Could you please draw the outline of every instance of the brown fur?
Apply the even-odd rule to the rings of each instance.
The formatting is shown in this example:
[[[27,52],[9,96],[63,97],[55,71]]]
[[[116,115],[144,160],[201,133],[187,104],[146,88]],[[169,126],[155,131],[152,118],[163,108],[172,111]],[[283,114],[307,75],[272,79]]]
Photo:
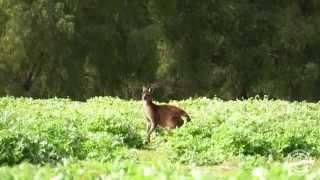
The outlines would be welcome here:
[[[175,106],[169,105],[159,105],[155,104],[152,102],[152,98],[151,89],[149,88],[150,89],[143,88],[142,98],[144,114],[147,121],[146,135],[146,139],[145,141],[147,144],[150,140],[150,136],[151,134],[155,129],[158,125],[164,128],[172,129],[178,127],[182,126],[184,124],[184,120],[181,118],[184,117],[190,122],[190,118],[188,114],[183,110]]]

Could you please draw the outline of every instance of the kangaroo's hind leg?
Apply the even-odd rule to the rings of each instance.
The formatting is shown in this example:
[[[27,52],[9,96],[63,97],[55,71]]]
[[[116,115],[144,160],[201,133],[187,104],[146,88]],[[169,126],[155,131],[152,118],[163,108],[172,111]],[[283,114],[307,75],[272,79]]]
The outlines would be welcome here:
[[[174,128],[181,127],[183,125],[184,121],[181,117],[177,116],[175,117],[173,117],[172,120],[174,122],[173,125],[174,123]]]
[[[150,141],[150,136],[155,129],[157,125],[157,123],[155,122],[150,121],[149,123],[150,127],[148,129],[146,137],[145,143],[149,143]]]
[[[145,115],[146,123],[146,136],[144,142],[144,143],[148,143],[147,142],[148,133],[151,127],[151,120],[146,116]]]
[[[146,124],[146,135],[148,133],[151,127],[151,123],[148,121]]]

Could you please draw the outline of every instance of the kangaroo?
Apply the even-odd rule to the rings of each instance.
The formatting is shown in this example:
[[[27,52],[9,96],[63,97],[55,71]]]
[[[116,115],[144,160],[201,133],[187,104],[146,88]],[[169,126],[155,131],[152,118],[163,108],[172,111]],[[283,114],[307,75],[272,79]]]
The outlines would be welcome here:
[[[158,105],[153,103],[152,93],[151,92],[151,88],[147,89],[146,87],[143,87],[142,94],[143,107],[144,115],[147,121],[146,132],[146,136],[145,143],[149,143],[150,141],[150,136],[151,134],[155,129],[158,125],[165,128],[171,129],[182,126],[184,123],[184,119],[183,121],[182,117],[185,117],[187,122],[191,121],[191,120],[188,114],[183,110],[177,107],[170,105]]]

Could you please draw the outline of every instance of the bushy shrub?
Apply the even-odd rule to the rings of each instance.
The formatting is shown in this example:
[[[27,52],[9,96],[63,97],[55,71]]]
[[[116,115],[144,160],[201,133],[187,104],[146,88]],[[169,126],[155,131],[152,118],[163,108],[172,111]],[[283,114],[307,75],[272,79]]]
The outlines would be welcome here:
[[[139,127],[142,123],[134,120],[130,114],[130,110],[134,104],[110,98],[95,98],[90,100],[86,103],[77,102],[64,99],[35,100],[26,98],[13,98],[7,97],[0,100],[1,107],[0,116],[0,163],[12,165],[24,161],[28,161],[32,163],[55,163],[60,161],[65,158],[86,159],[94,159],[104,161],[115,159],[124,158],[130,156],[129,148],[137,148],[142,147],[143,143],[142,138],[139,133]]]
[[[82,159],[93,159],[103,161],[132,158],[131,149],[143,148],[143,138],[145,134],[145,120],[143,116],[141,102],[135,101],[125,101],[117,98],[105,97],[97,97],[90,99],[86,102],[80,102],[63,99],[36,100],[27,98],[19,98],[5,97],[0,99],[0,164],[14,164],[23,161],[28,161],[32,163],[59,162],[65,158]],[[320,126],[318,122],[320,109],[320,103],[292,102],[263,99],[252,99],[240,101],[223,101],[217,98],[213,99],[200,98],[181,101],[173,101],[169,103],[183,107],[190,115],[192,120],[180,128],[173,130],[168,134],[161,130],[152,137],[151,143],[161,143],[161,147],[166,150],[166,157],[175,162],[180,162],[188,164],[207,165],[217,164],[235,157],[262,157],[262,159],[283,160],[295,150],[301,150],[314,157],[318,157],[320,152],[320,145],[317,141],[320,137]]]
[[[216,164],[235,156],[261,156],[277,160],[281,160],[296,150],[301,150],[313,156],[318,156],[320,148],[320,144],[315,141],[320,138],[320,131],[316,130],[320,128],[320,124],[318,122],[320,109],[320,105],[316,103],[296,102],[276,101],[265,99],[251,99],[243,101],[222,101],[218,99],[211,100],[205,99],[182,102],[190,111],[192,118],[192,122],[179,129],[176,129],[167,139],[167,147],[170,151],[170,158],[174,161],[178,161],[186,163],[195,163],[201,165]]]

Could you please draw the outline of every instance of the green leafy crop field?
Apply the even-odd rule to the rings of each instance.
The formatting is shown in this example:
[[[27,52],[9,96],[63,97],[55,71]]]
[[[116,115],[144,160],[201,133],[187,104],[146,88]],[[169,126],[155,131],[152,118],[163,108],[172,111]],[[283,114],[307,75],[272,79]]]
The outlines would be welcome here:
[[[153,134],[150,144],[144,146],[143,141],[145,134],[145,122],[142,111],[142,103],[138,101],[129,101],[108,97],[96,97],[83,102],[72,101],[68,99],[51,99],[43,100],[24,98],[2,97],[0,101],[0,179],[143,179],[147,177],[154,179],[255,179],[263,178],[272,179],[313,179],[320,178],[319,162],[320,150],[320,123],[320,103],[290,102],[278,100],[260,99],[251,99],[239,101],[224,101],[216,98],[212,99],[202,98],[168,102],[186,110],[190,115],[192,120],[180,128],[168,131],[160,128]]]

